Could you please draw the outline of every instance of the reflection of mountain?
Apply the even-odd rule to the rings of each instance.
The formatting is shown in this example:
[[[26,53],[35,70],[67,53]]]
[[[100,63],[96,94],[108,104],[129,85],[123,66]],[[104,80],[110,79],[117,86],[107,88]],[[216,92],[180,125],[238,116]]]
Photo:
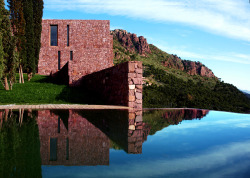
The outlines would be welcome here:
[[[177,125],[181,123],[184,120],[200,119],[206,116],[209,112],[209,110],[193,109],[171,109],[167,110],[148,110],[143,113],[143,121],[149,125],[151,126],[151,128],[150,135],[154,135],[157,131],[161,130],[164,128],[169,126],[170,125]]]

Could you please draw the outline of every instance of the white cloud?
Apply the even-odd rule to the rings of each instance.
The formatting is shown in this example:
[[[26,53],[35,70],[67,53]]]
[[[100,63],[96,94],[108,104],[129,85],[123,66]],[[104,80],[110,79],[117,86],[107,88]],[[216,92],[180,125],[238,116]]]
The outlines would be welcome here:
[[[158,46],[157,44],[155,45],[164,51],[168,51],[168,53],[172,54],[176,54],[183,59],[190,59],[194,61],[196,60],[197,61],[203,59],[207,60],[224,61],[237,63],[244,64],[250,64],[250,54],[245,54],[232,52],[222,53],[222,52],[219,54],[213,53],[212,55],[210,54],[193,52],[189,51],[184,47],[164,46],[159,44]]]
[[[248,41],[250,41],[250,3],[246,0],[196,0],[146,0],[105,0],[107,1],[99,0],[45,0],[45,8],[53,10],[77,10],[92,13],[105,13],[113,15],[120,15],[129,17],[162,22],[175,22],[183,24],[186,24],[198,27],[210,32],[237,39]]]
[[[94,171],[90,168],[86,169],[83,167],[74,167],[74,173],[75,177],[122,177],[134,177],[136,174],[136,177],[155,177],[168,176],[183,177],[185,174],[185,172],[193,172],[195,177],[201,177],[200,173],[204,177],[226,177],[234,175],[239,175],[239,173],[244,173],[249,167],[249,160],[242,160],[241,158],[245,156],[250,154],[250,141],[243,142],[238,142],[225,145],[218,146],[208,150],[194,154],[188,155],[185,157],[163,159],[155,159],[136,161],[131,160],[129,164],[113,164],[108,167],[99,167],[98,171]],[[67,167],[58,167],[57,172],[57,177],[63,176],[68,177],[72,176],[72,170]],[[51,177],[55,176],[54,172],[55,168],[42,166],[43,174],[47,177]],[[138,157],[141,155],[133,155]]]

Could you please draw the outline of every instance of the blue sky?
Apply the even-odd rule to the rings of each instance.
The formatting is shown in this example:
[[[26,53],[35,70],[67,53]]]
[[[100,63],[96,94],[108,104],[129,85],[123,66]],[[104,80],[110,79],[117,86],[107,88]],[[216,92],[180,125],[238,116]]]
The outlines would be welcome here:
[[[176,54],[183,59],[195,61],[200,61],[208,67],[220,78],[224,81],[232,84],[243,90],[250,90],[250,5],[249,0],[154,0],[66,0],[44,0],[44,19],[85,19],[110,20],[111,29],[123,29],[141,36],[147,38],[148,42],[171,54]]]

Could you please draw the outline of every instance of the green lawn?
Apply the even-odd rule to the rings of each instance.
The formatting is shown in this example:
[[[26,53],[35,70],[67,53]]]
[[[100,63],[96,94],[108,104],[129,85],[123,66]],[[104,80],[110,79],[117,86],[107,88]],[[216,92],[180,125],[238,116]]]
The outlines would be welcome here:
[[[36,75],[32,78],[32,80],[28,82],[27,79],[27,75],[24,75],[25,83],[23,84],[15,83],[13,87],[13,90],[9,91],[5,91],[2,85],[0,87],[0,104],[53,104],[57,104],[74,103],[83,104],[89,102],[90,102],[91,105],[91,101],[87,100],[85,96],[86,94],[79,89],[73,88],[71,88],[65,85],[60,85],[54,84],[49,82],[49,78],[48,76]]]

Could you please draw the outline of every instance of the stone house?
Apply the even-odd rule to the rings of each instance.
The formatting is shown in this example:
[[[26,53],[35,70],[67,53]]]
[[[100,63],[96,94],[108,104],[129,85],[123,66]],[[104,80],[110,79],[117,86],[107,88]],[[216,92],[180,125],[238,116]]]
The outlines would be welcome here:
[[[115,66],[113,63],[113,37],[110,33],[110,21],[106,20],[42,20],[41,46],[38,67],[38,74],[45,75],[51,75],[54,81],[72,86],[76,86],[84,88],[88,92],[97,94],[109,104],[128,106],[135,109],[142,109],[142,62],[138,61],[131,61]]]
[[[70,67],[68,72],[69,76],[69,84],[77,80],[83,76],[88,74],[108,68],[113,66],[113,38],[110,34],[110,22],[107,20],[43,20],[42,23],[41,46],[38,68],[38,73],[42,75],[49,75],[58,71],[68,62]]]

